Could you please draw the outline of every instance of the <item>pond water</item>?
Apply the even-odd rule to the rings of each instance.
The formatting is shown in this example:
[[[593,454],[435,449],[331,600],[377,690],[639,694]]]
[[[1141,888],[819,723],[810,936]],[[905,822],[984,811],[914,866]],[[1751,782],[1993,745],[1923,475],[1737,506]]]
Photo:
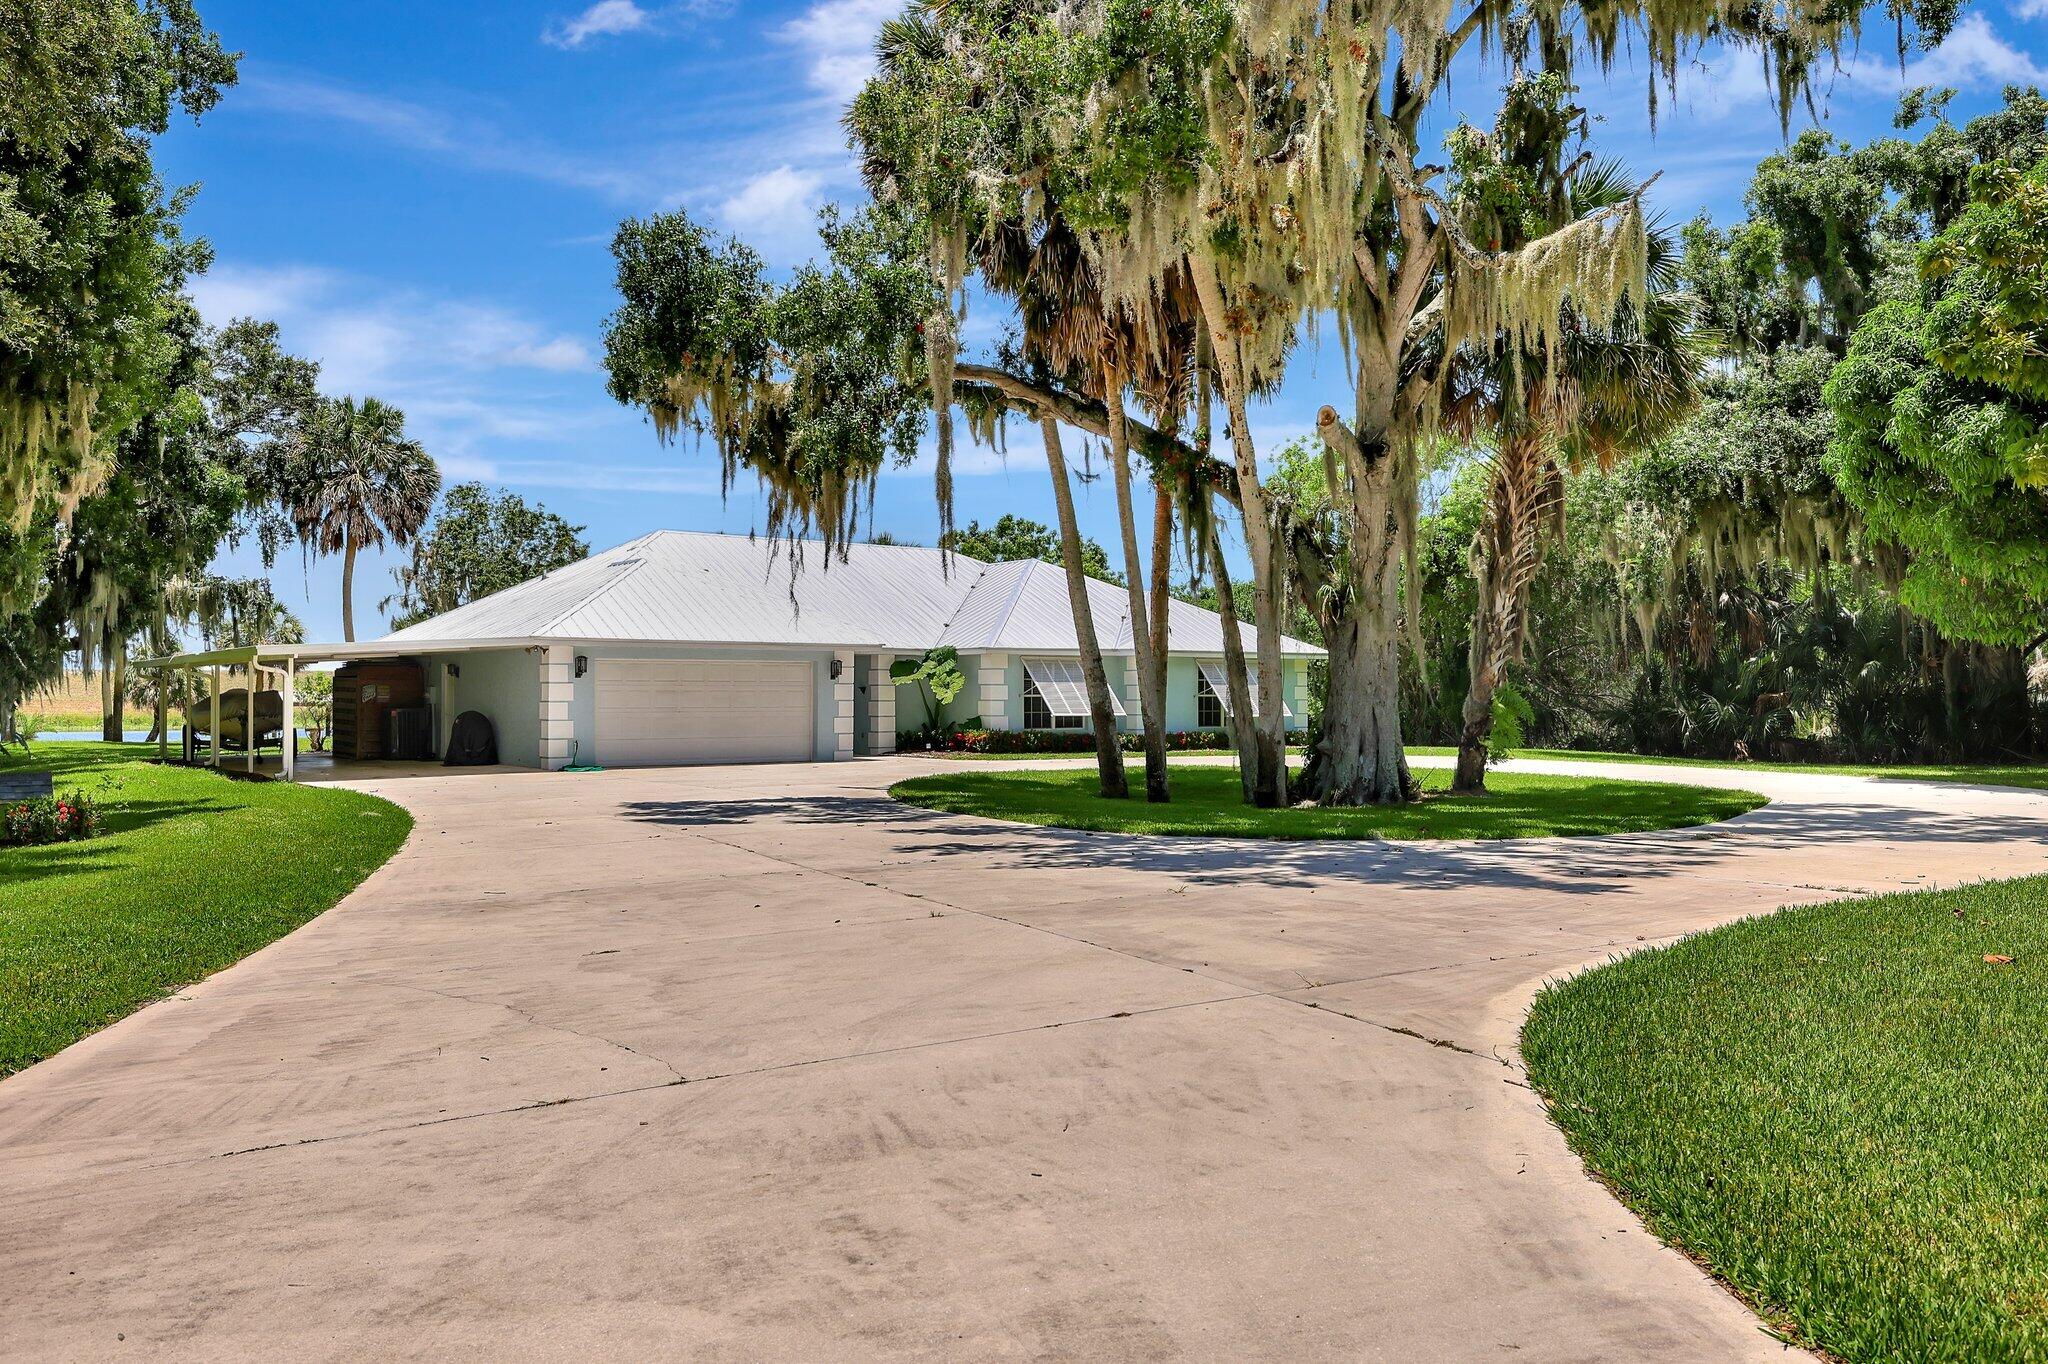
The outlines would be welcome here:
[[[30,743],[47,742],[63,742],[100,741],[102,736],[99,730],[65,730],[61,731],[41,731],[34,736]],[[150,736],[146,729],[124,731],[123,741],[138,743],[147,741]],[[174,746],[180,744],[182,737],[182,727],[172,727],[167,740]],[[303,728],[298,731],[302,738],[307,737],[307,731]]]

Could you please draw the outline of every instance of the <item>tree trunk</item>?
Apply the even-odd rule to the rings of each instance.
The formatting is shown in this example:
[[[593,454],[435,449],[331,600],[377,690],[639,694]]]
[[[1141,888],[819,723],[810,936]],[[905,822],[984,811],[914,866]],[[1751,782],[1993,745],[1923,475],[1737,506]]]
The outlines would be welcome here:
[[[1136,532],[1128,434],[1125,428],[1122,398],[1122,373],[1112,364],[1104,364],[1104,386],[1111,433],[1110,444],[1116,497],[1130,603],[1133,662],[1138,674],[1148,803],[1168,803],[1170,794],[1164,735],[1163,701],[1153,648],[1143,571]]]
[[[103,714],[103,739],[108,742],[122,742],[125,738],[126,684],[126,639],[110,633],[102,660],[103,673],[110,696]]]
[[[1493,726],[1493,705],[1504,665],[1501,634],[1513,612],[1513,603],[1502,599],[1511,590],[1502,552],[1509,537],[1499,489],[1505,473],[1497,470],[1489,492],[1489,508],[1470,549],[1469,564],[1475,586],[1475,603],[1468,646],[1468,687],[1461,711],[1461,728],[1452,791],[1463,796],[1485,794],[1485,775]]]
[[[1319,414],[1319,430],[1350,479],[1349,550],[1346,589],[1332,594],[1323,614],[1330,683],[1315,746],[1300,782],[1300,790],[1323,806],[1346,806],[1408,802],[1420,793],[1404,757],[1399,712],[1399,627],[1401,607],[1400,521],[1395,499],[1396,462],[1384,447],[1367,451],[1327,406]]]
[[[1228,706],[1225,717],[1236,752],[1246,802],[1254,802],[1258,770],[1251,690],[1232,583],[1223,553],[1212,494],[1208,544],[1208,552],[1216,585],[1224,655]]]
[[[1149,585],[1149,619],[1155,687],[1161,699],[1162,723],[1166,709],[1168,674],[1170,594],[1174,516],[1172,494],[1163,486],[1155,486],[1153,533],[1151,552],[1151,581]]]
[[[1325,647],[1328,653],[1329,687],[1315,745],[1297,785],[1297,793],[1328,807],[1404,803],[1416,799],[1419,792],[1405,759],[1399,717],[1398,638],[1391,621],[1369,621],[1364,613],[1348,609],[1325,619]]]
[[[1474,667],[1461,713],[1462,723],[1452,789],[1455,794],[1477,795],[1486,793],[1485,778],[1493,726],[1493,706],[1498,680],[1489,669],[1482,672],[1475,656]],[[1475,636],[1474,651],[1476,656],[1479,642]]]
[[[106,725],[112,732],[108,740],[118,744],[127,738],[127,640],[117,636],[113,641],[113,661],[106,670],[115,679],[115,704],[106,719]]]
[[[1189,255],[1190,271],[1208,330],[1228,415],[1245,537],[1252,564],[1253,600],[1260,674],[1260,709],[1254,723],[1257,775],[1253,804],[1267,808],[1286,805],[1288,796],[1280,646],[1284,583],[1261,482],[1247,416],[1247,384],[1238,343],[1213,262],[1197,252]]]
[[[1530,587],[1541,562],[1544,528],[1560,508],[1562,491],[1546,440],[1533,433],[1515,433],[1502,440],[1496,453],[1486,515],[1471,546],[1470,561],[1476,592],[1469,652],[1469,684],[1464,703],[1454,793],[1483,795],[1493,724],[1494,700],[1510,666],[1520,659],[1527,634],[1527,606]]]
[[[355,540],[351,537],[345,540],[342,582],[342,601],[344,642],[354,642],[352,595],[353,574],[357,550]]]
[[[1127,799],[1128,785],[1110,693],[1092,614],[1082,556],[1081,541],[1057,422],[1047,417],[1040,422],[1046,449],[1059,525],[1061,552],[1094,730],[1101,794],[1106,798]]]

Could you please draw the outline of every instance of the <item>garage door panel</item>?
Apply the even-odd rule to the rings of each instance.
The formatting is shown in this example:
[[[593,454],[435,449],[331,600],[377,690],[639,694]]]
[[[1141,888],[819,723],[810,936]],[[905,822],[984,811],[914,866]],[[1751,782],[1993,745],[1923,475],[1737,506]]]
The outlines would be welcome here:
[[[688,660],[599,660],[596,669],[596,761],[609,766],[808,760],[813,754],[815,691],[813,665],[808,662]]]

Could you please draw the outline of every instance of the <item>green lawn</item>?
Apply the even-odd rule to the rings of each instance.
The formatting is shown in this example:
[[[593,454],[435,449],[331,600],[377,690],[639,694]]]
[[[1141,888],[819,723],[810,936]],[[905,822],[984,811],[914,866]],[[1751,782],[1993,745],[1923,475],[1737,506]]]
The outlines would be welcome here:
[[[1125,833],[1220,835],[1289,839],[1333,838],[1460,839],[1607,834],[1708,823],[1755,809],[1766,801],[1753,793],[1638,781],[1496,773],[1488,777],[1491,795],[1475,798],[1448,796],[1449,769],[1417,769],[1428,797],[1418,804],[1390,808],[1258,810],[1243,804],[1234,766],[1183,766],[1174,770],[1172,803],[1155,807],[1142,799],[1142,766],[1132,765],[1132,800],[1107,802],[1098,795],[1094,769],[975,770],[912,778],[889,788],[894,798],[925,808],[1042,825]]]
[[[1520,757],[1642,764],[1655,764],[1778,772],[1860,776],[1954,783],[1979,783],[2048,790],[2048,763],[2018,764],[1823,764],[1756,762],[1670,757],[1611,752],[1564,750],[1521,750],[1514,755]],[[1455,749],[1410,749],[1409,754],[1455,754]]]
[[[1863,776],[1943,782],[1992,784],[2048,790],[2048,763],[2018,764],[1820,764],[1744,762],[1600,751],[1529,749],[1516,751],[1514,757],[1616,763],[1653,764],[1778,772]],[[1065,760],[1093,763],[1094,755],[1090,752],[1049,754],[910,753],[940,761],[973,762],[1001,762]],[[1405,750],[1410,758],[1455,758],[1455,747],[1411,745]],[[1169,755],[1170,762],[1226,757],[1225,753],[1180,752]],[[1295,746],[1288,751],[1298,754],[1304,751]]]
[[[1662,1237],[1683,1248],[1799,1340],[1845,1360],[2048,1360],[2048,876],[1946,891],[1851,900],[1747,920],[1617,962],[1544,990],[1527,1022],[1522,1045],[1531,1076],[1574,1147]]]
[[[40,710],[31,704],[21,707],[20,716],[24,730],[31,728],[37,733],[80,732],[100,732],[103,718],[99,710]],[[148,731],[153,725],[154,716],[152,711],[130,708],[123,711],[123,729]]]
[[[20,1069],[165,994],[219,970],[329,908],[398,849],[412,826],[409,815],[387,802],[356,793],[271,782],[241,781],[198,769],[161,768],[143,760],[154,748],[96,743],[38,744],[29,762],[12,756],[0,769],[53,768],[59,792],[85,790],[106,806],[108,834],[86,842],[0,850],[0,1076]]]

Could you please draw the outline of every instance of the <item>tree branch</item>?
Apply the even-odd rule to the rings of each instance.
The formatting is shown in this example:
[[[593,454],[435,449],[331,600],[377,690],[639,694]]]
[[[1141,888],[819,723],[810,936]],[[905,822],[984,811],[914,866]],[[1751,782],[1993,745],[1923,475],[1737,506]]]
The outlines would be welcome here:
[[[1102,402],[1034,382],[997,367],[963,362],[954,365],[955,395],[965,396],[992,390],[1009,406],[1021,409],[1035,418],[1051,417],[1106,440],[1110,437],[1108,411]],[[1238,501],[1234,470],[1215,457],[1125,414],[1124,426],[1131,445],[1155,463],[1189,470],[1235,506]]]
[[[1441,193],[1429,187],[1409,169],[1413,164],[1412,151],[1405,151],[1380,132],[1368,132],[1365,137],[1374,146],[1383,170],[1398,194],[1432,210],[1438,225],[1455,252],[1475,269],[1499,268],[1534,242],[1516,250],[1489,252],[1476,247],[1458,222],[1451,204]],[[1641,200],[1662,174],[1660,170],[1638,185],[1626,199],[1566,225],[1559,230],[1619,215]],[[1426,166],[1418,168],[1425,178],[1444,172],[1442,167]]]

